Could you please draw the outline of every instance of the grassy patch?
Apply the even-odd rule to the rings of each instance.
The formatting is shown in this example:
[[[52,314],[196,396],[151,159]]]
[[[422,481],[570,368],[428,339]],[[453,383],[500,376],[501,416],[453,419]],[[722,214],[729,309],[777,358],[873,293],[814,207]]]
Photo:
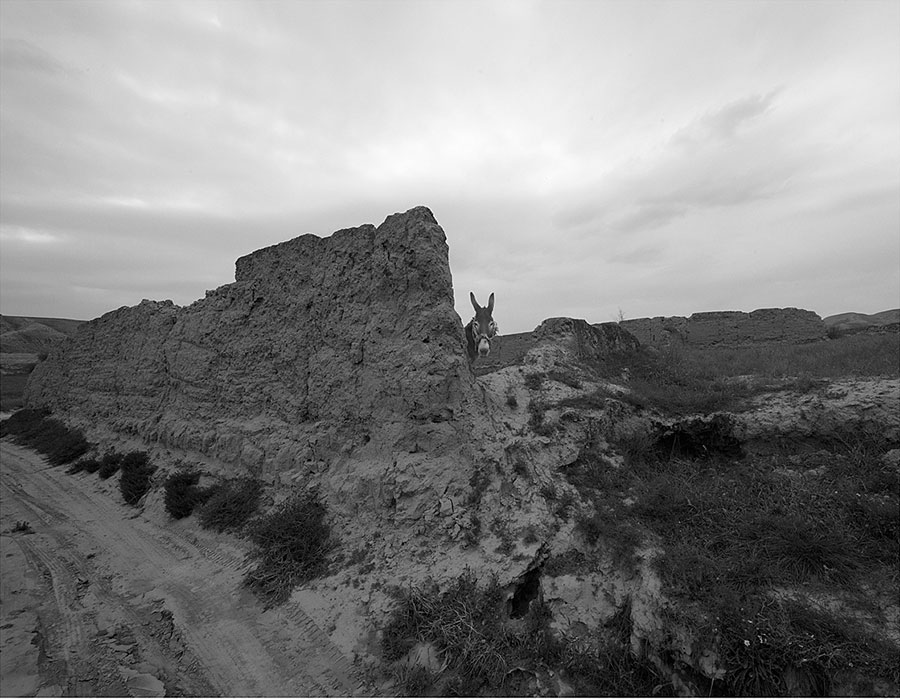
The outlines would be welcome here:
[[[822,613],[807,613],[799,603],[792,607],[771,602],[772,589],[853,591],[875,579],[896,590],[896,571],[900,565],[900,495],[895,472],[875,457],[891,446],[867,437],[864,445],[845,439],[835,439],[830,450],[815,453],[814,469],[802,471],[803,459],[783,455],[757,460],[667,458],[653,452],[610,479],[597,474],[595,484],[603,484],[607,498],[593,516],[578,522],[585,539],[626,540],[632,527],[653,535],[664,551],[655,562],[667,595],[694,605],[699,604],[710,618],[697,615],[681,621],[699,637],[718,640],[728,672],[728,692],[743,695],[785,694],[791,678],[812,694],[821,694],[837,672],[869,667],[889,679],[885,645],[869,633],[856,630],[853,655],[842,654],[850,642],[828,642],[805,631],[803,625],[824,624]],[[626,496],[634,503],[629,509],[616,505]],[[757,630],[751,635],[746,626],[751,618]]]
[[[627,367],[629,379],[625,383],[631,392],[619,398],[640,408],[654,408],[670,415],[681,415],[739,409],[749,397],[771,390],[813,391],[829,379],[874,376],[900,376],[900,343],[896,334],[871,336],[863,334],[803,344],[764,344],[739,347],[672,347],[660,352],[642,351],[625,358],[611,358],[603,369],[605,376],[617,376]],[[562,400],[559,405],[585,409],[602,408],[612,394],[602,387],[588,395]],[[753,375],[754,381],[748,382],[734,379]]]
[[[734,586],[773,584],[800,584],[813,580],[843,584],[857,573],[878,565],[897,566],[897,547],[888,547],[885,537],[896,536],[898,498],[871,493],[848,499],[848,481],[835,472],[804,476],[789,476],[760,464],[720,461],[669,460],[657,462],[651,472],[636,476],[628,490],[636,500],[631,516],[661,536],[668,552],[663,559],[667,580],[677,588],[681,582],[680,571],[693,580],[702,568],[696,562],[704,558],[715,563],[716,577]],[[859,504],[877,504],[883,515],[874,538],[867,517],[871,511]],[[882,504],[893,503],[893,513]],[[839,454],[833,461],[842,462]],[[688,558],[675,562],[682,555]]]
[[[288,499],[267,515],[253,522],[249,530],[249,537],[257,545],[256,555],[260,563],[246,575],[245,584],[270,606],[285,602],[296,585],[320,576],[325,572],[328,554],[335,545],[326,516],[326,508],[315,492],[310,491]]]
[[[495,579],[480,586],[471,572],[465,572],[442,593],[435,584],[398,593],[399,604],[383,633],[382,658],[387,663],[398,662],[419,643],[432,644],[448,665],[438,674],[400,664],[395,665],[395,677],[402,692],[409,695],[454,695],[469,696],[494,695],[517,696],[534,689],[522,685],[522,679],[552,670],[562,671],[578,695],[653,695],[665,690],[666,686],[649,663],[633,656],[623,637],[630,637],[630,615],[625,611],[627,632],[604,630],[593,645],[584,647],[556,638],[549,628],[549,609],[539,601],[533,601],[522,618],[513,623],[508,617],[506,595]]]
[[[897,334],[871,335],[861,334],[803,344],[770,344],[731,348],[700,348],[682,349],[668,361],[683,365],[688,371],[708,377],[723,377],[752,374],[767,377],[807,377],[812,379],[875,376],[898,376],[900,372],[900,343]]]
[[[728,694],[739,696],[824,696],[834,693],[833,680],[838,673],[851,669],[864,677],[889,679],[896,684],[900,682],[896,648],[864,631],[861,627],[843,618],[839,619],[825,610],[793,600],[777,600],[756,596],[740,600],[732,599],[717,608],[715,622],[723,640],[719,650],[727,671],[724,681]]]
[[[548,562],[548,571],[581,572],[591,569],[597,552],[608,553],[623,569],[634,563],[634,549],[649,538],[662,552],[655,561],[666,595],[695,611],[679,622],[700,641],[700,648],[720,648],[728,676],[714,685],[716,694],[758,695],[824,693],[838,673],[870,669],[877,678],[896,679],[896,672],[887,662],[891,652],[874,629],[866,630],[847,621],[843,642],[833,635],[841,625],[822,611],[772,601],[772,590],[831,591],[844,596],[865,587],[896,597],[900,559],[900,475],[881,459],[885,452],[900,445],[851,426],[824,439],[820,445],[790,446],[800,454],[776,449],[764,457],[745,457],[728,439],[730,427],[711,420],[701,424],[683,420],[668,435],[620,435],[616,445],[626,457],[626,469],[610,464],[590,438],[574,462],[559,469],[562,476],[579,492],[582,504],[575,522],[585,544],[596,549]],[[873,601],[858,592],[854,605],[873,606]],[[746,625],[751,618],[757,632],[751,635]]]
[[[67,428],[62,422],[51,417],[49,411],[41,409],[22,409],[0,423],[0,437],[9,437],[18,443],[42,453],[52,465],[60,465],[72,462],[87,452],[91,447],[80,430]]]
[[[673,696],[673,689],[647,659],[638,657],[631,652],[630,643],[632,628],[630,601],[626,601],[586,646],[564,645],[563,650],[563,666],[573,682],[578,695],[589,695],[597,697],[630,697]]]

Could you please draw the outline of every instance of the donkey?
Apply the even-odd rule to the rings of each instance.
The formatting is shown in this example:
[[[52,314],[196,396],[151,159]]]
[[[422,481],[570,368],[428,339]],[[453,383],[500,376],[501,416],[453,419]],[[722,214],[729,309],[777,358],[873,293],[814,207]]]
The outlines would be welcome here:
[[[494,292],[491,293],[486,307],[481,307],[476,300],[474,293],[470,292],[470,299],[475,311],[475,315],[465,327],[465,331],[467,343],[467,350],[470,361],[474,361],[478,357],[485,357],[490,353],[491,345],[491,339],[500,331],[492,316],[494,301]]]

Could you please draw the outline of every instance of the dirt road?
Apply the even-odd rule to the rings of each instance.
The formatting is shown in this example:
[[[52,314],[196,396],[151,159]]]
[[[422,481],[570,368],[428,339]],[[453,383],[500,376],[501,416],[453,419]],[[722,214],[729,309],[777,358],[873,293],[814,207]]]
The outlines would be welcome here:
[[[239,585],[246,565],[240,548],[220,537],[177,523],[156,525],[116,497],[114,478],[100,483],[96,475],[68,475],[63,468],[49,466],[38,454],[5,441],[0,442],[0,553],[2,568],[0,599],[0,679],[3,695],[98,696],[343,696],[367,694],[354,667],[299,607],[291,602],[268,612]]]

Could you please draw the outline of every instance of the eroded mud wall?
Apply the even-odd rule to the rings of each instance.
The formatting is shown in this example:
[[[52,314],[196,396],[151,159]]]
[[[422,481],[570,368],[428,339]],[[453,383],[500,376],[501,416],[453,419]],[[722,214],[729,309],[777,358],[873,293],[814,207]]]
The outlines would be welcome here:
[[[341,230],[326,238],[306,235],[252,253],[237,260],[235,282],[221,287],[186,308],[152,300],[114,311],[86,324],[34,371],[25,396],[28,406],[48,406],[84,424],[102,424],[115,431],[201,453],[252,469],[287,469],[331,451],[373,443],[387,450],[410,443],[437,452],[459,441],[456,432],[467,429],[464,405],[474,380],[466,361],[461,321],[453,309],[453,293],[445,234],[426,207],[388,217],[383,224]]]

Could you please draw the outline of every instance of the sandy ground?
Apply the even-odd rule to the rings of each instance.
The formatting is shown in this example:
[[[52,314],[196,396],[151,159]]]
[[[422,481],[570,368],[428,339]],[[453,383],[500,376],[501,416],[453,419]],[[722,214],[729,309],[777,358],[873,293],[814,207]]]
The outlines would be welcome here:
[[[66,475],[64,468],[51,467],[38,454],[3,440],[0,445],[0,683],[3,696],[360,696],[368,693],[354,667],[294,600],[268,612],[239,584],[247,565],[240,549],[222,538],[174,521],[160,527],[114,497],[115,478],[100,483],[96,475]],[[30,531],[15,527],[27,521]]]

